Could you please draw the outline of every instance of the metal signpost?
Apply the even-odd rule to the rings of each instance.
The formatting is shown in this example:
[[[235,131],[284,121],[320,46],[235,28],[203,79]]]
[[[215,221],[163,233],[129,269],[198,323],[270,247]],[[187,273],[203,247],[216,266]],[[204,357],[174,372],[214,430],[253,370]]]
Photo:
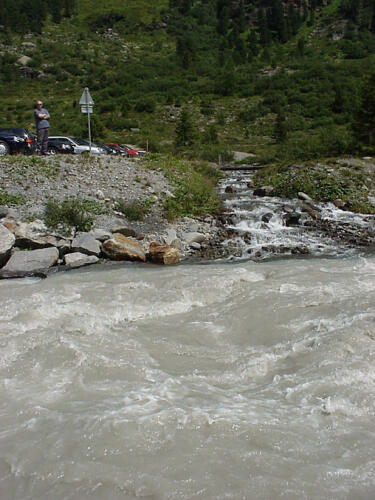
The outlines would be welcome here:
[[[93,108],[94,102],[89,92],[89,89],[86,87],[84,90],[80,100],[79,103],[81,107],[81,112],[88,115],[88,123],[89,143],[89,150],[91,154],[91,134],[90,115],[93,111]]]

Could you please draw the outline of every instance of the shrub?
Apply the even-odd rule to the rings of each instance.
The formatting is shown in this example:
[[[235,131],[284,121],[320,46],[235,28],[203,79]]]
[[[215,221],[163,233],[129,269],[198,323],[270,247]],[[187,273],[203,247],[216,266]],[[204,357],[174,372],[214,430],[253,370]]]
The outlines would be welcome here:
[[[162,169],[166,177],[175,187],[174,194],[166,199],[163,206],[167,219],[172,220],[178,217],[188,216],[193,217],[218,212],[220,207],[220,202],[214,188],[222,173],[207,165],[201,164],[194,164],[186,160],[179,159],[172,157],[162,157],[158,155],[149,155],[145,159],[145,165],[151,168]]]
[[[129,220],[136,221],[142,221],[147,214],[150,210],[150,206],[152,201],[148,199],[141,201],[131,201],[127,202],[123,200],[118,201],[116,205],[116,209],[125,215]]]
[[[21,195],[15,195],[4,192],[0,192],[0,205],[11,206],[20,205],[24,203],[25,201],[23,196]]]
[[[97,213],[98,210],[97,203],[86,200],[78,200],[74,198],[69,198],[60,202],[53,199],[49,199],[45,207],[44,218],[45,223],[51,228],[56,229],[60,227],[64,230],[74,227],[79,231],[87,231],[91,229],[93,222],[93,216],[89,213],[90,209]]]
[[[154,100],[150,98],[145,98],[147,99],[139,99],[134,105],[134,110],[138,112],[144,112],[151,113],[155,112],[156,104]]]

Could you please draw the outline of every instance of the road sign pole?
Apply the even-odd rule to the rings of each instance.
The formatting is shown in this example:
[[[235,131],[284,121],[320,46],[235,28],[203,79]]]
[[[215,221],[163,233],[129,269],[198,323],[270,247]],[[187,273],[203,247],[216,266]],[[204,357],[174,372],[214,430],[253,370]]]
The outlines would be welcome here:
[[[80,100],[81,110],[82,113],[87,113],[88,117],[88,123],[89,145],[89,151],[91,154],[91,130],[90,115],[93,111],[93,108],[94,102],[89,92],[89,88],[88,90],[87,86],[84,90]]]
[[[91,128],[90,117],[89,100],[89,93],[87,88],[87,92],[85,88],[85,93],[87,110],[88,120],[88,124],[89,142],[89,152],[91,155]]]
[[[91,132],[90,115],[91,113],[89,112],[87,113],[88,117],[88,125],[89,141],[89,151],[91,155]]]

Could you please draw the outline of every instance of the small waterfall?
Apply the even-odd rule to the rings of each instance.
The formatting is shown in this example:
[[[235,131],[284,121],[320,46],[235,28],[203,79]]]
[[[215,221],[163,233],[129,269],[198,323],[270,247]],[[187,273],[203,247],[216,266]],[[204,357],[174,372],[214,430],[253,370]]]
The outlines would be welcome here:
[[[324,256],[349,255],[356,252],[361,234],[374,226],[374,216],[368,216],[340,210],[331,203],[313,203],[297,199],[291,200],[268,196],[255,195],[253,183],[254,170],[230,170],[221,184],[220,193],[224,207],[223,220],[228,232],[229,237],[225,243],[228,247],[233,258],[252,259],[261,260],[279,256],[302,255]]]

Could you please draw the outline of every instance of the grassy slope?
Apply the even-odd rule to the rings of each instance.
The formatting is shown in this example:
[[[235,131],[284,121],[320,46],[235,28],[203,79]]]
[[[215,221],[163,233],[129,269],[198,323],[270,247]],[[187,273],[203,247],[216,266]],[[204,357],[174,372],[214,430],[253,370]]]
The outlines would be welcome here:
[[[271,60],[267,61],[260,56],[250,65],[234,68],[233,73],[239,82],[235,94],[225,97],[212,93],[209,78],[201,72],[192,78],[174,64],[174,39],[164,30],[150,31],[138,28],[140,23],[147,25],[160,20],[160,10],[167,7],[168,1],[154,2],[147,0],[110,0],[102,3],[92,0],[79,0],[77,17],[64,21],[59,25],[48,23],[41,37],[36,36],[27,39],[37,44],[37,51],[27,51],[20,45],[24,40],[17,36],[13,40],[16,55],[26,53],[34,58],[36,68],[45,68],[48,78],[39,80],[19,78],[0,92],[0,103],[5,112],[0,118],[0,125],[11,123],[33,128],[32,105],[37,96],[43,98],[52,116],[52,133],[84,134],[86,119],[76,105],[85,86],[89,86],[95,102],[95,114],[106,125],[95,138],[137,143],[144,147],[147,139],[157,150],[171,147],[180,104],[188,105],[201,136],[210,122],[216,125],[220,140],[228,149],[273,154],[276,111],[269,105],[250,121],[238,120],[238,111],[254,107],[267,96],[268,90],[257,90],[256,86],[260,79],[273,80],[278,76],[269,77],[273,70],[284,67],[290,76],[287,86],[302,86],[301,82],[292,80],[301,72],[307,72],[311,65],[324,63],[346,65],[350,74],[358,66],[352,83],[358,88],[362,66],[366,67],[366,59],[356,61],[344,60],[339,43],[334,42],[325,34],[317,34],[317,26],[334,26],[338,19],[337,10],[340,0],[335,0],[317,14],[315,26],[302,25],[296,38],[283,46],[270,48]],[[288,112],[289,135],[297,137],[301,130],[310,136],[315,134],[319,127],[316,117],[308,116],[305,109],[299,113],[290,104],[302,99],[298,88],[283,108]],[[114,10],[123,14],[126,20],[125,25],[114,26],[114,31],[120,31],[122,40],[111,40],[88,30],[87,19]],[[135,106],[137,100],[150,98],[157,104],[153,113],[136,111]],[[305,58],[295,57],[297,40],[301,37],[307,40]],[[319,85],[309,90],[308,100],[315,99],[319,108]],[[202,100],[209,103],[211,114],[202,114],[199,107]],[[289,92],[287,88],[278,90],[278,97]],[[255,74],[255,85],[248,83]],[[169,92],[172,96],[169,103],[165,97]],[[329,122],[322,120],[323,127],[330,126]],[[332,98],[326,96],[327,103]]]

